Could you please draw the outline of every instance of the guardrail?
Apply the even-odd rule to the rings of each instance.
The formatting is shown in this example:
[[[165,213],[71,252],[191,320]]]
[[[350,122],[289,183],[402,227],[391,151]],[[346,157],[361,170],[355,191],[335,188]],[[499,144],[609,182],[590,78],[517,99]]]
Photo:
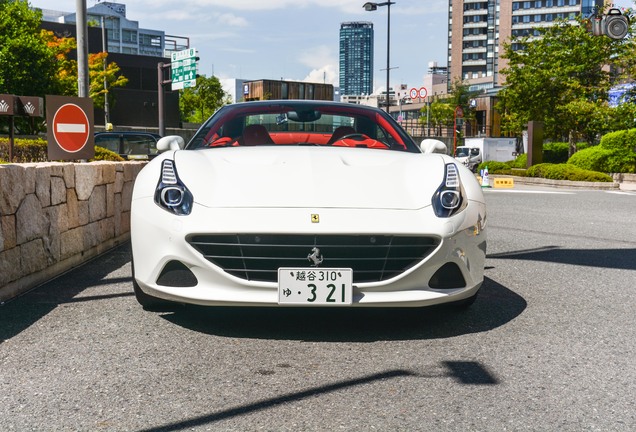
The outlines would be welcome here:
[[[123,162],[62,163],[56,162],[0,165],[0,303],[19,295],[128,240],[130,236],[130,208],[134,181],[145,162]]]

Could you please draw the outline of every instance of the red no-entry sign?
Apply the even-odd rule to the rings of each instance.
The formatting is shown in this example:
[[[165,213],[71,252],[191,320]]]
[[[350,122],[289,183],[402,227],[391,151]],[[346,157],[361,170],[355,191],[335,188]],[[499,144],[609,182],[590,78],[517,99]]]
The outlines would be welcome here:
[[[90,125],[86,113],[78,106],[74,104],[65,104],[58,109],[53,118],[53,132],[56,141],[62,149],[68,152],[74,153],[80,150],[86,145],[89,135]]]
[[[83,98],[56,96],[47,96],[47,105],[48,147],[49,159],[56,160],[89,159],[94,157],[93,124],[93,107],[91,98]]]

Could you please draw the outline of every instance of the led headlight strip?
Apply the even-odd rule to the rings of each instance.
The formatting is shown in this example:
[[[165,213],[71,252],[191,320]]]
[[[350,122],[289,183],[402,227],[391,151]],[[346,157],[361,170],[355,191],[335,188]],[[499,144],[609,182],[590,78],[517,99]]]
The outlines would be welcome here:
[[[464,199],[463,197],[461,183],[457,166],[453,163],[447,163],[445,166],[444,180],[433,196],[432,203],[435,213],[439,217],[449,217],[461,210]]]
[[[160,181],[158,183],[154,198],[157,205],[166,210],[177,215],[188,215],[192,211],[193,197],[191,193],[181,181],[178,176],[175,164],[173,160],[167,159],[162,162]]]

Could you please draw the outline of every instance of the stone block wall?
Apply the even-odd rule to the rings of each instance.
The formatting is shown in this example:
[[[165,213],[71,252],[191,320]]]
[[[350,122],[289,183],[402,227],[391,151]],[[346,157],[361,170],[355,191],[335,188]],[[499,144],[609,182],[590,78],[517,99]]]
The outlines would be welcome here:
[[[0,303],[12,298],[128,240],[130,236],[130,207],[134,181],[145,162],[104,162],[85,163],[44,163],[0,165]]]

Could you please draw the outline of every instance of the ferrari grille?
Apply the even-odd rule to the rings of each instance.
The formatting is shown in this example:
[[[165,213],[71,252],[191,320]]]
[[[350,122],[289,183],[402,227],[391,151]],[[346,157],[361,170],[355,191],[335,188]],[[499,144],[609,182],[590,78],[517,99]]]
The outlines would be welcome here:
[[[276,235],[265,234],[217,235],[192,235],[187,241],[209,261],[233,276],[250,281],[276,282],[278,267],[310,267],[312,263],[308,256],[319,254],[321,267],[353,268],[353,282],[377,282],[395,277],[427,257],[439,245],[439,240],[433,237],[378,235]]]

